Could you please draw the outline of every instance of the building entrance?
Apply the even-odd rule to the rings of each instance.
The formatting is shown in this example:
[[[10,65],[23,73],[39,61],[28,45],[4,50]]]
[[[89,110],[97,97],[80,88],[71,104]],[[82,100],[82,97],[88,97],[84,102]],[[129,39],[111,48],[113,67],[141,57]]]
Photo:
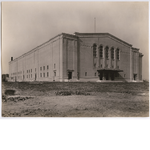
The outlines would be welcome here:
[[[54,71],[53,77],[53,81],[55,81],[56,75],[56,71]]]
[[[134,74],[134,80],[137,80],[137,74]]]
[[[68,80],[72,79],[72,72],[68,72]]]

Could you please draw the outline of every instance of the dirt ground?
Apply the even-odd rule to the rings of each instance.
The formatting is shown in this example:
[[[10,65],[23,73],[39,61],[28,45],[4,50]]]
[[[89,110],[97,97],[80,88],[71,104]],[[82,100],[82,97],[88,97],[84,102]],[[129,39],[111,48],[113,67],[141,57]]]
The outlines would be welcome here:
[[[2,90],[3,95],[2,104],[2,117],[149,117],[149,82],[137,83],[105,83],[83,82],[85,83],[77,82],[63,82],[65,83],[57,82],[44,82],[22,83],[24,82],[16,83],[4,82],[2,85]],[[6,93],[7,90],[14,90],[16,93]],[[70,94],[65,95],[61,94],[66,92]]]

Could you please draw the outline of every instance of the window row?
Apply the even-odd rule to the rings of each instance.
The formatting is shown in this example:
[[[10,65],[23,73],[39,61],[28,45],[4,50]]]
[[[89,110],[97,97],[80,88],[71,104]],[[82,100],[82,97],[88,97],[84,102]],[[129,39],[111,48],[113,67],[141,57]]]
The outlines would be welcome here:
[[[27,70],[27,73],[31,73],[29,72],[31,71],[32,74],[32,69],[30,70]]]
[[[42,67],[40,67],[40,70],[41,72],[43,67],[43,70],[45,70],[46,66],[44,66]],[[49,69],[49,65],[47,65],[47,70]]]
[[[49,76],[49,72],[46,73],[48,74],[44,73],[43,72],[43,76],[42,75],[42,73],[40,73],[40,77],[50,77]],[[46,76],[46,75],[47,75],[48,76]]]
[[[45,73],[40,73],[40,77],[49,77],[49,72]],[[32,78],[32,74],[28,74],[30,75],[27,75],[27,78]]]
[[[105,51],[105,58],[109,59],[109,57],[111,57],[111,59],[114,59],[115,57],[115,51],[113,47],[110,49],[111,53],[110,54],[111,56],[109,56],[109,47],[107,46],[104,48],[106,49],[103,49],[103,46],[101,44],[98,49],[99,51],[99,57],[102,58],[104,57],[103,54],[103,50],[104,50],[105,50],[104,53]],[[95,44],[93,44],[93,57],[96,57],[97,55],[97,45]],[[119,60],[120,58],[120,52],[119,48],[117,48],[116,53],[116,59]]]

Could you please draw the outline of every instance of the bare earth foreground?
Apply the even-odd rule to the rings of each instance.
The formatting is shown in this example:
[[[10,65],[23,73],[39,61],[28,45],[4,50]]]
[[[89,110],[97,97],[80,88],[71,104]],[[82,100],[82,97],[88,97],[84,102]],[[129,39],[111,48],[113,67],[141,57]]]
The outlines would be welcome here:
[[[2,85],[2,91],[3,95],[2,104],[2,116],[5,117],[149,117],[149,82],[137,83],[100,83],[88,82],[84,83],[78,82],[43,82],[34,82],[30,83],[24,82],[17,83],[3,82]]]

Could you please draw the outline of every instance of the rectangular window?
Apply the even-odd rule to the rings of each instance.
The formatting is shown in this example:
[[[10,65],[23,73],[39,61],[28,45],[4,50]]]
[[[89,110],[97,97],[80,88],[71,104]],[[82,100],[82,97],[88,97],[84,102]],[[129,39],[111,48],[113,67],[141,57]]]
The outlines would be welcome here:
[[[40,73],[40,77],[42,77],[42,73]]]
[[[85,72],[85,76],[87,76],[87,72]]]
[[[43,77],[45,77],[45,73],[43,73]]]
[[[28,69],[27,72],[28,74]]]
[[[31,73],[31,77],[32,79],[32,75]]]
[[[49,77],[49,72],[47,72],[47,77]]]
[[[119,57],[119,49],[117,49],[117,60],[121,59]]]
[[[32,70],[31,68],[31,72],[32,74]]]
[[[30,74],[29,77],[30,79]]]
[[[106,59],[110,58],[109,57],[109,53],[108,55],[109,51],[108,53],[109,48],[110,47],[106,46],[105,51]]]
[[[42,71],[42,67],[40,67],[40,71]]]
[[[103,58],[103,48],[102,44],[99,48],[99,57],[102,58]]]
[[[112,48],[111,51],[111,58],[114,59],[114,48]]]
[[[48,71],[49,67],[47,64],[47,69]]]
[[[43,70],[45,70],[45,66],[43,66]]]

